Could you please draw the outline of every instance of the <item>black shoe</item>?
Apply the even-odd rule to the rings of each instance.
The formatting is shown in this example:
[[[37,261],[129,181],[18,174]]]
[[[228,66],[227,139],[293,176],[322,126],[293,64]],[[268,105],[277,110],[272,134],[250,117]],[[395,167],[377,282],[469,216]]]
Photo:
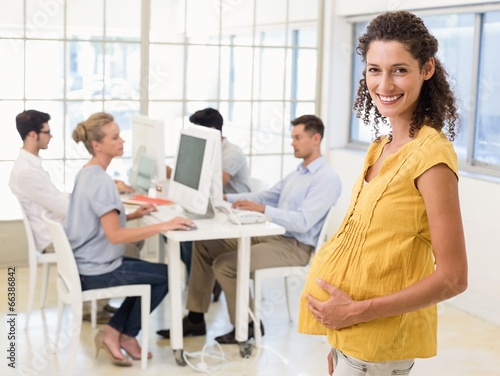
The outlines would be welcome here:
[[[204,320],[199,323],[194,323],[189,320],[188,316],[185,316],[182,321],[183,329],[183,337],[192,336],[202,336],[206,335],[206,325]],[[170,339],[170,329],[165,329],[161,330],[158,330],[156,333],[166,339]]]
[[[213,290],[213,302],[215,302],[219,301],[220,296],[222,292],[222,289],[220,285],[216,279]]]
[[[237,344],[238,342],[235,337],[235,329],[232,330],[232,331],[224,335],[215,338],[216,341],[220,344]],[[254,338],[254,329],[253,322],[251,322],[250,324],[249,322],[248,333],[248,339]],[[261,332],[261,337],[265,334],[263,325],[261,320],[260,326]]]
[[[113,314],[117,312],[118,308],[110,305],[111,304],[107,304],[103,307],[103,311],[106,311]]]

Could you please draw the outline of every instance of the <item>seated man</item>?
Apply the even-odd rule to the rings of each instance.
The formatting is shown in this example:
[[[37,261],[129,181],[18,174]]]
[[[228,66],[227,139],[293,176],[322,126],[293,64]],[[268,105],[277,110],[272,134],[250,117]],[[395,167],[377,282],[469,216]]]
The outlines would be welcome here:
[[[26,110],[16,116],[16,127],[23,141],[23,145],[11,171],[9,183],[10,189],[22,205],[31,225],[36,248],[43,252],[55,252],[47,229],[41,218],[41,214],[44,210],[48,210],[48,217],[63,224],[65,219],[69,203],[69,194],[58,190],[52,182],[48,173],[42,166],[42,159],[39,155],[39,151],[47,148],[52,136],[49,125],[50,115],[36,110]],[[99,301],[97,319],[98,323],[107,323],[115,308],[107,304],[108,300]],[[138,243],[132,243],[127,245],[127,255],[131,257],[139,257],[139,251],[143,244]],[[83,319],[90,322],[90,302],[84,302]],[[133,189],[121,181],[115,181],[117,188],[121,191],[133,191]]]
[[[297,170],[289,174],[272,188],[259,193],[237,194],[227,194],[226,199],[233,203],[233,207],[265,213],[275,223],[286,227],[285,235],[252,238],[250,269],[251,273],[258,269],[283,266],[301,266],[306,265],[316,245],[320,231],[329,209],[336,203],[341,191],[341,183],[339,177],[328,164],[326,158],[320,154],[320,145],[324,131],[322,120],[313,115],[304,115],[292,121],[292,143],[295,157],[304,159]],[[225,294],[231,322],[235,326],[237,251],[237,241],[232,239],[195,242],[187,303],[188,314],[183,320],[183,335],[206,335],[204,315],[209,309],[212,282],[217,278]],[[234,330],[215,339],[221,344],[236,343]],[[170,337],[170,330],[159,330],[158,334],[166,338]],[[249,338],[253,338],[253,322],[249,326]]]

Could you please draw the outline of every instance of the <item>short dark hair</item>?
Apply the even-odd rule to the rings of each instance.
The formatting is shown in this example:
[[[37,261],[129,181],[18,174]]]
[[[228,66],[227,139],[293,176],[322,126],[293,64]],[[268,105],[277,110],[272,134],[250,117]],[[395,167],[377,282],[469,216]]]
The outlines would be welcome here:
[[[206,109],[199,110],[190,116],[189,121],[194,124],[208,127],[212,127],[220,131],[222,130],[223,122],[223,118],[219,111],[215,109],[211,108],[204,108]]]
[[[319,133],[322,139],[324,135],[324,125],[321,119],[314,115],[303,115],[291,121],[292,127],[300,124],[304,124],[304,130],[311,135],[314,135],[315,133]]]
[[[43,128],[43,124],[48,122],[51,118],[49,114],[35,110],[27,110],[20,113],[16,116],[16,126],[19,133],[23,141],[24,141],[29,132],[34,131],[38,134]]]

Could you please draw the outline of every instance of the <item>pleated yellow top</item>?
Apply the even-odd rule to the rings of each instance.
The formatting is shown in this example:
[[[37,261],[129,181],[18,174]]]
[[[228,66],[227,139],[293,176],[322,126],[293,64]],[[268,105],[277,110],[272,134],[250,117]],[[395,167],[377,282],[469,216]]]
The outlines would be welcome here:
[[[343,290],[355,300],[365,300],[399,291],[415,283],[432,273],[434,269],[434,261],[428,221],[423,198],[415,186],[415,179],[434,165],[444,163],[457,174],[457,157],[452,145],[445,135],[425,125],[415,138],[385,160],[378,175],[366,184],[365,177],[368,170],[380,156],[384,145],[389,141],[387,137],[371,145],[366,155],[363,172],[353,187],[351,202],[345,218],[337,233],[318,251],[311,265],[301,299],[298,328],[302,334],[327,335],[330,345],[353,357],[372,362],[382,362],[435,356],[437,347],[437,314],[435,305],[414,312],[359,324],[339,330],[327,329],[312,316],[306,306],[305,294],[309,293],[320,301],[328,299],[328,294],[317,286],[316,279],[320,278]]]

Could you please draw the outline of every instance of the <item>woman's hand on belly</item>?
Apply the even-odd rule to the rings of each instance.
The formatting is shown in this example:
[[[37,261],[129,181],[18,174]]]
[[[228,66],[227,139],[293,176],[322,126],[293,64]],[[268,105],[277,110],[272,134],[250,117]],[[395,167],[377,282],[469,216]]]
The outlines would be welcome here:
[[[312,315],[322,324],[327,328],[336,329],[340,329],[351,326],[359,322],[356,318],[357,307],[359,302],[354,301],[350,296],[340,289],[321,279],[317,279],[316,281],[319,287],[326,291],[329,295],[328,299],[324,301],[318,300],[310,294],[306,294],[307,306]]]

